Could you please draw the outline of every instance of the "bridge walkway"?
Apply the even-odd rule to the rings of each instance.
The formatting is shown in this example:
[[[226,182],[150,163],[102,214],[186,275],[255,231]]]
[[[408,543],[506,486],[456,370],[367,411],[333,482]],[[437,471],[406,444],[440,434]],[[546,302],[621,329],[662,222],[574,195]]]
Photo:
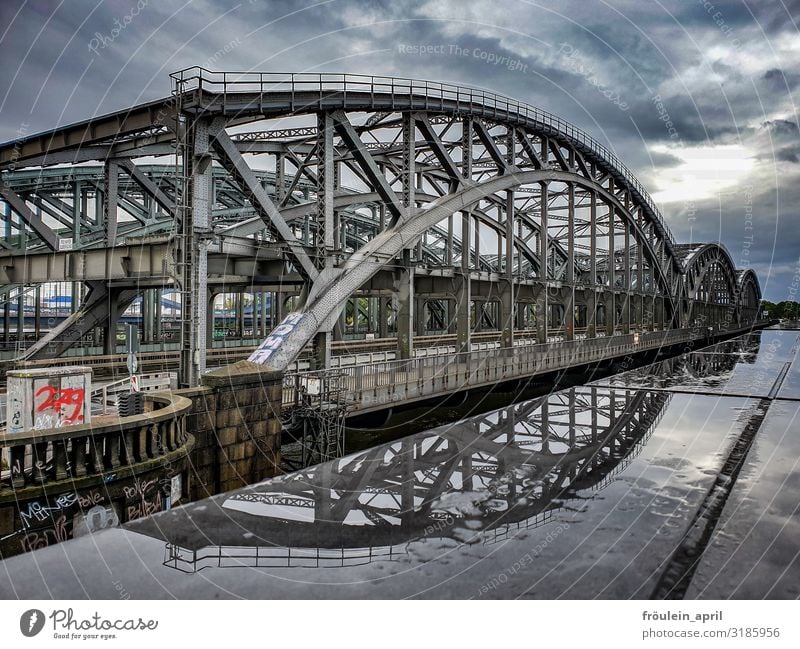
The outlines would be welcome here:
[[[334,371],[338,388],[349,405],[349,412],[362,414],[417,401],[444,396],[463,390],[477,388],[640,353],[683,344],[691,351],[697,342],[705,342],[710,337],[748,332],[752,327],[731,330],[715,327],[711,332],[706,328],[688,328],[625,334],[597,338],[471,351],[357,365],[324,371],[330,376]],[[283,409],[287,411],[300,404],[302,399],[322,400],[319,383],[324,373],[314,371],[288,372],[284,378]]]

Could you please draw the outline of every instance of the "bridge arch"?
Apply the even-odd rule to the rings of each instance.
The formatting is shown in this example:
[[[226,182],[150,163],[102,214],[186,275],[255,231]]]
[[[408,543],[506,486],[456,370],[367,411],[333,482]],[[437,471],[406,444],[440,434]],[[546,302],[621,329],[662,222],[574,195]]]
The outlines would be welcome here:
[[[679,247],[685,266],[684,291],[685,297],[683,319],[685,326],[738,325],[739,317],[738,311],[739,293],[738,273],[730,253],[720,242],[692,245]]]
[[[751,269],[737,271],[738,285],[738,289],[737,312],[740,324],[745,324],[756,320],[759,314],[762,295],[760,285],[756,273]]]

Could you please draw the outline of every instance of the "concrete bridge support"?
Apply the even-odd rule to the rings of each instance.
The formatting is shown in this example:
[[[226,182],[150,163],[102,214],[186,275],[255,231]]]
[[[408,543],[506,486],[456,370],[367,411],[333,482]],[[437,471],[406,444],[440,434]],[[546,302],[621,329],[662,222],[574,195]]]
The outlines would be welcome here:
[[[410,250],[404,250],[402,263],[397,273],[397,279],[394,297],[395,302],[394,306],[397,317],[398,358],[412,358],[414,354],[415,320],[414,267],[410,261]]]

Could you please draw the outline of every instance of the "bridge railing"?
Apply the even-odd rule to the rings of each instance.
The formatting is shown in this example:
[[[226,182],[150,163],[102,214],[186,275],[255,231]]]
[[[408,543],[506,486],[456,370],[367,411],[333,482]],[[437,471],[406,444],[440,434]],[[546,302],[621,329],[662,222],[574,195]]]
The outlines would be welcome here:
[[[537,344],[382,362],[337,368],[338,385],[348,399],[358,404],[356,409],[366,409],[395,401],[412,400],[505,381],[640,352],[688,342],[706,336],[706,329],[688,328],[616,335],[599,338]],[[314,375],[313,371],[290,374],[285,377],[284,405],[290,406],[298,396],[300,386]]]
[[[483,90],[451,84],[406,78],[334,73],[272,73],[237,71],[214,72],[198,66],[171,73],[176,93],[181,94],[197,91],[211,93],[221,96],[224,108],[230,96],[234,101],[237,94],[256,93],[260,95],[280,93],[289,95],[292,108],[295,104],[295,96],[301,97],[316,93],[320,103],[331,93],[340,93],[346,98],[348,93],[361,95],[368,94],[372,99],[377,95],[403,96],[424,101],[425,109],[443,108],[445,102],[456,105],[457,110],[469,111],[477,107],[493,110],[494,115],[518,115],[536,123],[583,146],[623,177],[631,189],[648,208],[671,249],[675,244],[675,240],[655,202],[631,170],[609,149],[590,135],[554,114],[505,96]]]
[[[106,423],[93,423],[68,427],[37,430],[19,433],[0,433],[0,454],[9,467],[0,474],[0,490],[8,488],[19,489],[29,485],[45,485],[52,482],[90,477],[163,457],[185,445],[189,438],[186,427],[186,420],[192,402],[182,396],[156,393],[144,395],[146,412],[139,415],[118,418]]]

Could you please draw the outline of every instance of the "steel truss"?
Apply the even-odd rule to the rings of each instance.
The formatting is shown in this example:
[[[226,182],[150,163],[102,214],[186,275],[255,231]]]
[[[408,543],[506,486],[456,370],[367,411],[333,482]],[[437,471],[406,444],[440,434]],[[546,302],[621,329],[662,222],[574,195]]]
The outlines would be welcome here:
[[[468,350],[475,325],[498,328],[504,346],[512,346],[519,328],[543,342],[556,333],[564,339],[685,326],[702,322],[743,326],[757,318],[761,291],[753,271],[738,271],[722,245],[678,246],[654,203],[630,171],[599,142],[555,116],[498,95],[443,84],[353,75],[287,75],[215,73],[194,67],[173,75],[173,94],[169,98],[0,146],[5,236],[0,284],[7,297],[27,285],[60,279],[101,282],[112,297],[101,312],[88,301],[74,317],[86,327],[109,323],[131,295],[155,284],[177,286],[185,303],[181,382],[193,385],[203,370],[209,298],[221,286],[275,288],[282,308],[288,296],[296,296],[291,313],[250,359],[283,370],[312,341],[318,367],[329,366],[331,338],[341,334],[344,306],[355,296],[379,296],[379,334],[391,320],[402,358],[414,355],[414,336],[425,332],[427,320],[457,337],[457,350]],[[27,358],[55,355],[71,343],[54,331]],[[133,162],[141,158],[167,160],[158,165]]]

